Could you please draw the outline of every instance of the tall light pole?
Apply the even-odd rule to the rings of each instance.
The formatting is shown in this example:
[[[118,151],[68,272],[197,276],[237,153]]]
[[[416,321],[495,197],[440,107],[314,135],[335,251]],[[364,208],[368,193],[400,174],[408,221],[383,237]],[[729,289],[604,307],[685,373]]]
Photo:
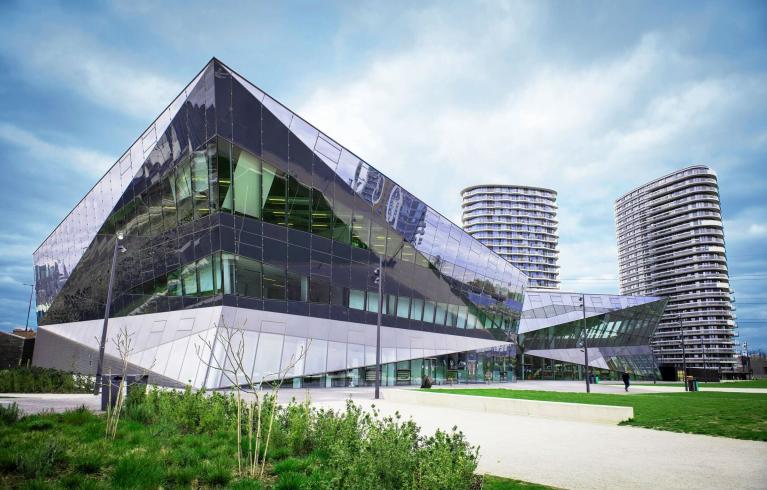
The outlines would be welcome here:
[[[382,313],[383,299],[382,295],[383,287],[383,257],[382,253],[379,257],[379,267],[374,272],[374,280],[378,286],[378,299],[377,318],[376,341],[376,361],[375,384],[375,399],[379,399],[380,395],[381,373],[381,344],[380,346]]]
[[[678,317],[678,321],[679,325],[682,344],[683,368],[683,380],[685,391],[688,391],[687,377],[686,354],[686,339],[685,332],[682,325],[682,319],[681,314]]]
[[[589,365],[587,331],[586,324],[585,301],[585,294],[582,294],[581,298],[582,314],[583,348],[584,346],[585,373],[586,392],[590,394],[589,369]]]
[[[25,286],[30,286],[31,288],[28,307],[28,312],[25,327],[25,332],[28,331],[29,323],[29,319],[31,311],[31,305],[33,296],[35,289],[35,288],[34,284],[28,284],[24,283]]]
[[[104,359],[105,348],[112,295],[113,284],[115,276],[116,266],[118,251],[123,252],[127,250],[119,244],[123,239],[123,233],[116,233],[108,286],[107,297],[105,308],[105,314],[103,323],[102,332],[99,348],[99,353],[94,390],[94,395],[99,394],[102,382],[103,359]]]

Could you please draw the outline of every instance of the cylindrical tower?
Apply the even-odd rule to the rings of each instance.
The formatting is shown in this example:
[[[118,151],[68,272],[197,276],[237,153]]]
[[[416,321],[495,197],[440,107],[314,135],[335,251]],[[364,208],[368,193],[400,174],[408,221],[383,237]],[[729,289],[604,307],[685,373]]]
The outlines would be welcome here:
[[[462,201],[462,221],[464,229],[476,239],[521,270],[529,277],[529,287],[557,289],[559,285],[558,245],[556,191],[535,187],[511,185],[477,185],[468,187],[461,191]]]
[[[735,318],[727,266],[717,178],[716,173],[706,166],[696,165],[677,171],[637,188],[616,200],[615,207],[621,294],[662,296],[670,298],[652,343],[658,364],[674,364],[680,369],[686,356],[686,367],[731,370],[735,364],[734,340]]]

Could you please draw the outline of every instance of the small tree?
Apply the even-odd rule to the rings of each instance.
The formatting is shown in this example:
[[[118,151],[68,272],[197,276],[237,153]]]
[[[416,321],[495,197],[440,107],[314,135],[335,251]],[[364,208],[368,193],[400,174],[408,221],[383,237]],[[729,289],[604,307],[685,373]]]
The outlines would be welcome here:
[[[129,359],[134,350],[132,335],[128,331],[127,326],[123,325],[115,337],[111,339],[115,346],[120,360],[120,380],[114,405],[112,407],[112,372],[108,373],[107,378],[109,379],[108,390],[108,399],[106,415],[105,439],[115,439],[120,418],[123,408],[127,391],[133,383],[128,383],[127,379]],[[138,379],[146,375],[153,366],[155,361],[153,361],[152,365],[144,370],[137,378]],[[102,380],[102,389],[106,389],[103,385],[103,377]]]
[[[240,475],[247,474],[254,478],[263,478],[275,415],[277,410],[277,395],[288,374],[305,356],[306,349],[302,346],[299,352],[291,357],[284,367],[273,373],[269,373],[257,380],[253,378],[252,373],[245,366],[245,354],[244,329],[226,324],[222,318],[215,326],[216,332],[212,341],[200,336],[201,345],[195,346],[198,358],[209,369],[219,370],[235,390],[237,410],[236,425],[238,470]],[[243,437],[243,413],[246,418],[246,428],[248,441],[247,466],[243,469],[242,443]],[[266,378],[272,379],[270,394],[262,394],[262,388]],[[268,426],[264,429],[264,412],[268,408]],[[217,354],[215,345],[222,345],[224,354]],[[251,395],[251,400],[244,400],[243,393]],[[258,459],[263,441],[263,458]],[[205,359],[203,353],[209,352],[209,359]]]

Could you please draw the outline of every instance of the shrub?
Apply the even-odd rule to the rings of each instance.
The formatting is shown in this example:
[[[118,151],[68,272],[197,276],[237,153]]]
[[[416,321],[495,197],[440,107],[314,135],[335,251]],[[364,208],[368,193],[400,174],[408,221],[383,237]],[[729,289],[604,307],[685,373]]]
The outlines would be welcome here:
[[[11,404],[0,404],[0,423],[7,425],[14,423],[20,419],[22,414],[16,402],[12,402]]]
[[[311,428],[312,410],[308,402],[299,404],[292,402],[284,407],[278,419],[280,428],[282,428],[285,434],[286,444],[294,455],[307,455],[311,449],[312,444],[311,437]]]
[[[20,367],[0,370],[0,392],[7,393],[90,393],[93,389],[93,381],[90,377],[54,369],[35,367]]]
[[[472,447],[465,439],[464,435],[453,427],[453,431],[449,433],[437,430],[434,436],[426,438],[422,444],[422,448],[420,452],[416,486],[420,488],[471,488],[478,459],[478,448]]]

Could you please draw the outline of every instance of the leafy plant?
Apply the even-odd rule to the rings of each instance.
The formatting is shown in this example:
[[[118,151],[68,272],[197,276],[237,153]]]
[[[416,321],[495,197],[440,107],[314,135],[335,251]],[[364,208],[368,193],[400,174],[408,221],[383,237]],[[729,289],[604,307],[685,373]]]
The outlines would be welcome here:
[[[22,413],[16,402],[13,402],[9,404],[0,404],[0,423],[8,425],[14,423],[20,419],[22,415]]]

